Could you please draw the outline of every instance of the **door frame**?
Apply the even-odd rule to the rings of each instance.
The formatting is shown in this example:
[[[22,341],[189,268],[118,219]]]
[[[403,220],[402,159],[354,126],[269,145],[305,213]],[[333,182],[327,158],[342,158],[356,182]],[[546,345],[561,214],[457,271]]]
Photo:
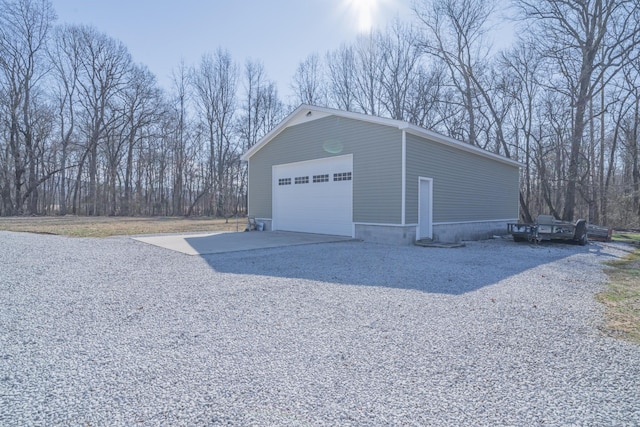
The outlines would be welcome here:
[[[418,226],[416,232],[416,241],[425,238],[433,238],[433,178],[423,177],[419,176],[418,179]],[[429,209],[426,224],[423,223],[422,201],[424,197],[428,197],[428,203]],[[425,183],[427,187],[427,194],[423,194],[423,183]]]

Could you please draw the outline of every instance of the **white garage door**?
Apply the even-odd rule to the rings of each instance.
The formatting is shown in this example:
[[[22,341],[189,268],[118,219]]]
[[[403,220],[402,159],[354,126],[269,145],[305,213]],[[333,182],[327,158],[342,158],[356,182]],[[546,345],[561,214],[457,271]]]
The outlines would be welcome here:
[[[348,155],[273,166],[273,229],[291,231],[325,234],[352,236],[352,155]]]

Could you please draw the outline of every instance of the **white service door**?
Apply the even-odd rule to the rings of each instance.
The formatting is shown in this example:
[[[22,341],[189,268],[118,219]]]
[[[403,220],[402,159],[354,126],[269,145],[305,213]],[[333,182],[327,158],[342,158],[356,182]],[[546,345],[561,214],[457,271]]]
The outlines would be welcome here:
[[[432,199],[433,183],[432,179],[426,178],[419,178],[419,235],[417,236],[418,240],[428,238],[432,238]]]
[[[353,168],[352,155],[347,155],[273,166],[273,230],[281,230],[323,234],[352,236],[353,231],[352,208],[353,203],[352,190],[352,182]]]

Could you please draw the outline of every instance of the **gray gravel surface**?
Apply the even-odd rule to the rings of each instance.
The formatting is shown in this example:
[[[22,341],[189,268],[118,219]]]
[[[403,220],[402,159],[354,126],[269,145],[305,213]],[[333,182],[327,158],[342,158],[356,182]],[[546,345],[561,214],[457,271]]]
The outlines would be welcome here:
[[[608,338],[601,330],[603,308],[593,299],[605,280],[601,262],[624,255],[625,247],[599,243],[587,246],[518,244],[505,240],[475,241],[460,249],[399,247],[352,242],[311,245],[195,257],[155,247],[126,238],[88,239],[0,232],[0,426],[230,425],[255,426],[512,425],[640,425],[640,346]]]

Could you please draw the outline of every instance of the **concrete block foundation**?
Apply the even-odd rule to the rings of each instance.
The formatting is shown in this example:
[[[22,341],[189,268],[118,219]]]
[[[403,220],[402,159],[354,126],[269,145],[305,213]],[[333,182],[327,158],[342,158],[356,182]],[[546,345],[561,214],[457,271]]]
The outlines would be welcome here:
[[[509,219],[511,220],[489,221],[484,221],[460,223],[433,224],[433,240],[441,242],[459,242],[465,240],[469,241],[486,239],[490,238],[494,235],[505,235],[507,232],[507,222],[517,222],[517,219]]]
[[[486,221],[455,223],[433,224],[432,228],[433,242],[454,243],[465,241],[470,241],[488,239],[495,235],[503,235],[507,233],[507,222],[517,222],[517,218],[512,220]],[[369,224],[355,224],[355,238],[364,241],[376,243],[402,245],[410,245],[415,243],[417,227],[413,225],[400,226]]]
[[[463,241],[468,241],[488,239],[495,235],[506,235],[508,222],[517,222],[517,218],[511,220],[485,221],[458,223],[433,223],[432,228],[433,242],[456,243]],[[355,223],[354,238],[367,242],[397,245],[412,245],[416,242],[417,225],[403,225],[367,224]],[[272,219],[266,218],[256,218],[256,222],[264,223],[264,231],[272,231]]]
[[[383,225],[361,224],[355,224],[355,238],[361,240],[368,242],[401,245],[410,245],[414,243],[416,239],[416,226],[399,226]]]

